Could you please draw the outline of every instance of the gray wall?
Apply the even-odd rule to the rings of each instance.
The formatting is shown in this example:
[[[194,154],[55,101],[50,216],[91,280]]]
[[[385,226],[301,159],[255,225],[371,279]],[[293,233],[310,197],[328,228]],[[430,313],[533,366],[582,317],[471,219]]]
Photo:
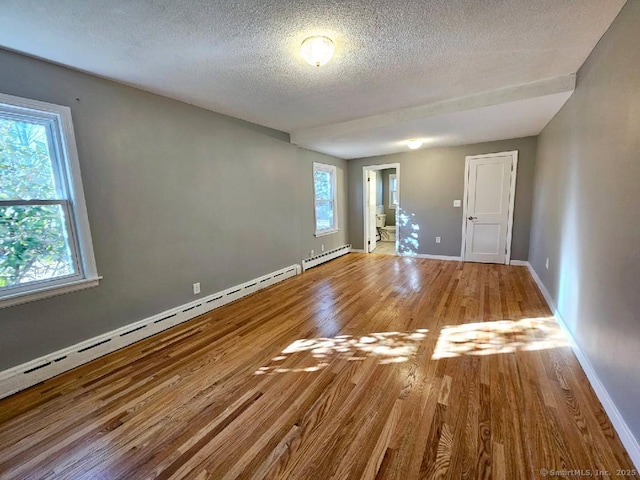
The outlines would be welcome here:
[[[105,277],[96,288],[0,310],[0,370],[29,360],[194,299],[191,283],[201,282],[203,296],[302,260],[312,249],[331,248],[347,243],[346,161],[297,148],[288,143],[288,135],[82,73],[0,49],[0,89],[2,93],[71,106],[90,223],[99,274]],[[314,238],[312,166],[313,160],[338,165],[338,197],[341,204],[338,234]]]
[[[391,226],[395,225],[396,208],[389,208],[390,196],[390,187],[389,174],[396,174],[396,169],[385,169],[380,172],[382,180],[382,189],[383,191],[382,200],[384,207],[384,212],[386,215],[386,225]]]
[[[575,93],[539,136],[530,262],[555,300],[560,312],[635,436],[640,440],[640,381],[640,212],[640,27],[640,1],[634,0],[628,2],[579,71]],[[551,261],[549,271],[545,267],[546,257]]]
[[[536,136],[517,139],[446,148],[428,149],[397,154],[358,159],[348,161],[349,195],[350,240],[354,248],[363,249],[363,220],[362,167],[368,165],[400,163],[400,205],[402,213],[410,219],[404,227],[400,221],[397,230],[401,244],[409,239],[411,225],[419,225],[417,245],[411,247],[415,253],[424,254],[459,256],[461,249],[462,208],[453,208],[453,200],[463,198],[465,156],[515,150],[519,152],[512,246],[512,260],[528,260],[531,211],[536,153]],[[442,236],[442,244],[435,244],[435,236]]]

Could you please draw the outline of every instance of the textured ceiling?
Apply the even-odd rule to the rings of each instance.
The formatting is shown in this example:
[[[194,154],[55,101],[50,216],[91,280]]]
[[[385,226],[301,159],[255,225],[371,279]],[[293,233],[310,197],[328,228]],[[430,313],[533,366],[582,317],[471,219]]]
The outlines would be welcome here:
[[[312,2],[301,0],[50,0],[0,0],[0,45],[256,123],[289,132],[293,130],[326,125],[575,73],[624,4],[625,0],[377,0],[320,0]],[[297,53],[302,39],[313,34],[329,35],[336,42],[336,57],[324,67],[312,68]]]

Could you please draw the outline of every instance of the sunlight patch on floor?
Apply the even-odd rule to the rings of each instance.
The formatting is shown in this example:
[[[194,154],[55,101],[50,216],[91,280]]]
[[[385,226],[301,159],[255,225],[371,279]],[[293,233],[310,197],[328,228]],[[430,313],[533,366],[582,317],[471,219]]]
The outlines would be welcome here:
[[[376,358],[379,364],[390,364],[407,362],[416,353],[420,344],[426,337],[428,329],[418,329],[412,332],[386,332],[372,333],[361,336],[341,335],[329,338],[325,337],[309,339],[301,339],[297,340],[284,349],[279,355],[271,359],[270,365],[259,368],[254,374],[261,375],[269,373],[304,372],[311,372],[320,370],[328,365],[337,358],[344,358],[350,361],[361,361],[371,357]],[[283,361],[295,359],[296,367],[284,367]]]
[[[533,351],[568,346],[568,343],[563,332],[553,317],[541,317],[539,318],[529,318],[516,321],[506,320],[474,323],[443,327],[436,345],[432,360],[456,357],[466,355],[488,355],[504,353],[512,353],[516,351]]]

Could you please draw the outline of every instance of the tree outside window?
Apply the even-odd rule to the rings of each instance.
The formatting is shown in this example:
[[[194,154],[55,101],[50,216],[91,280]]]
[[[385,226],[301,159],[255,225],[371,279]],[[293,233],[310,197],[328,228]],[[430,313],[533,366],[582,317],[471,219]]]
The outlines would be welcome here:
[[[338,230],[337,221],[336,171],[336,167],[332,165],[327,165],[318,163],[314,163],[314,194],[315,228],[315,235],[318,236],[336,232]]]
[[[70,108],[66,107],[0,94],[0,308],[97,285],[99,278],[96,271],[71,120]]]

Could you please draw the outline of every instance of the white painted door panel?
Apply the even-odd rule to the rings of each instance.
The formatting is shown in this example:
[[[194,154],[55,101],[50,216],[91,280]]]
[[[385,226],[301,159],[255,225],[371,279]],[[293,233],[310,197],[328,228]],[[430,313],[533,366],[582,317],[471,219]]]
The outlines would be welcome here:
[[[512,161],[512,156],[497,155],[492,157],[473,158],[469,160],[467,207],[465,250],[465,261],[488,263],[505,263],[507,235],[510,213],[510,196]]]
[[[369,242],[368,251],[371,252],[376,248],[376,244],[377,230],[376,225],[377,189],[377,173],[374,171],[370,171],[368,179],[369,197],[368,213],[369,223],[369,232],[368,230]]]

